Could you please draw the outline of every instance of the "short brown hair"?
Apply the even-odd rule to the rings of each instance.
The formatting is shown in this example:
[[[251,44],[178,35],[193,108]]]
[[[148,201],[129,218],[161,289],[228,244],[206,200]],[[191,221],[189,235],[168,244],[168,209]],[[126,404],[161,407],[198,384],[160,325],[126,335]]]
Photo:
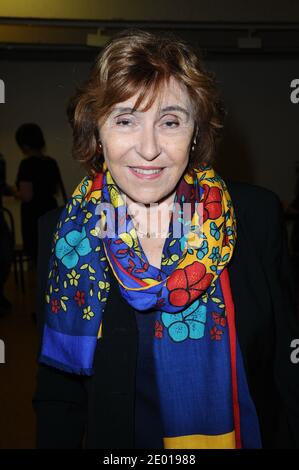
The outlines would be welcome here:
[[[213,74],[205,70],[200,55],[187,43],[171,34],[154,34],[141,30],[126,30],[113,37],[96,58],[88,78],[84,84],[78,88],[68,105],[67,111],[70,124],[73,130],[73,156],[87,168],[88,173],[92,176],[102,170],[103,156],[99,150],[99,132],[98,123],[106,118],[114,105],[128,99],[138,92],[140,93],[133,109],[137,109],[141,103],[151,92],[151,97],[144,110],[148,109],[155,99],[156,91],[171,77],[175,78],[181,84],[185,85],[193,106],[197,141],[195,148],[190,157],[188,169],[198,165],[203,162],[210,163],[214,160],[217,145],[223,126],[223,118],[225,113],[222,100]]]

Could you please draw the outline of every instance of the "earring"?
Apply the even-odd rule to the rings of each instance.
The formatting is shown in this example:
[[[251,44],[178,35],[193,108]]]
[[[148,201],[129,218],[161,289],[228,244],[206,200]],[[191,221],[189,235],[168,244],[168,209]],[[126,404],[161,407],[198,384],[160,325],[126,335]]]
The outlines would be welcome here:
[[[103,151],[102,146],[102,145],[100,141],[98,141],[97,144],[97,149],[98,153],[102,153],[102,149]]]
[[[193,144],[191,150],[194,151],[196,143],[196,137],[193,142]]]

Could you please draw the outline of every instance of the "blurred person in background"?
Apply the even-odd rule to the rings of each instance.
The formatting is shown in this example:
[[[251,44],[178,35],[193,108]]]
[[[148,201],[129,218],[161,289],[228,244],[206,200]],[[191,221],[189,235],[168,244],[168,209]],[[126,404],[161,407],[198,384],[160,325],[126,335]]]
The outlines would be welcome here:
[[[11,193],[10,189],[6,182],[6,162],[3,155],[0,153],[0,261],[1,259],[0,268],[0,316],[1,316],[11,309],[11,303],[4,294],[4,287],[9,275],[11,267],[13,256],[13,242],[12,235],[8,226],[5,215],[3,211],[3,206],[2,197],[5,195],[10,195]]]
[[[25,123],[18,128],[15,136],[17,143],[25,157],[21,162],[18,171],[16,182],[17,191],[15,195],[21,200],[21,229],[23,242],[26,253],[30,255],[35,263],[37,255],[38,237],[38,218],[50,210],[57,207],[57,201],[55,196],[60,189],[64,201],[66,201],[66,194],[58,165],[55,159],[49,156],[45,155],[45,141],[43,133],[40,127],[34,123]]]

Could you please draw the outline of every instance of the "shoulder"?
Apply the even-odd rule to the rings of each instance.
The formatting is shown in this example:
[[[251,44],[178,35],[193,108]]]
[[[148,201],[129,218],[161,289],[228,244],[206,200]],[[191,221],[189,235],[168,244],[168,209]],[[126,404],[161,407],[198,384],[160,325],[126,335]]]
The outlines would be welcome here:
[[[229,191],[233,199],[233,197],[237,200],[235,201],[245,205],[253,203],[262,202],[268,203],[270,204],[279,201],[278,195],[273,191],[265,187],[249,183],[247,183],[226,179],[225,182]]]
[[[34,166],[35,160],[34,162],[33,157],[27,157],[21,159],[18,170],[17,180],[22,181],[22,180],[31,181],[32,177],[32,170]]]
[[[20,164],[20,166],[19,168],[24,171],[32,171],[37,168],[38,168],[39,164],[39,158],[35,156],[28,156],[30,157],[23,158]]]
[[[24,157],[26,158],[22,158],[19,164],[19,169],[22,169],[26,167],[31,165],[32,159],[32,157]]]
[[[43,155],[42,157],[43,161],[44,161],[51,164],[57,164],[56,159],[48,155]]]
[[[56,159],[52,157],[47,155],[48,156],[43,156],[42,163],[46,170],[47,171],[51,172],[52,177],[56,178],[59,173],[60,175],[59,168],[58,164],[56,160]]]
[[[234,181],[227,179],[225,182],[238,217],[246,213],[247,217],[260,218],[266,221],[270,218],[276,217],[281,218],[282,216],[282,204],[278,195],[273,191],[267,188],[253,184]]]
[[[227,188],[232,200],[237,222],[237,230],[239,238],[243,240],[242,243],[253,245],[260,259],[265,261],[269,265],[283,256],[282,250],[286,250],[287,236],[284,213],[282,204],[277,194],[269,189],[257,185],[226,180]]]

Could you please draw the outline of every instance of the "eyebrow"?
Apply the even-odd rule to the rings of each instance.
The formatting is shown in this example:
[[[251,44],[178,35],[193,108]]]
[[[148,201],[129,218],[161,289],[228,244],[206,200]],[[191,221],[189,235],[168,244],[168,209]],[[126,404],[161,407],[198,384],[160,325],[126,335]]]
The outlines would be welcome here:
[[[190,117],[190,113],[184,108],[178,105],[174,105],[176,106],[168,106],[162,109],[161,109],[160,113],[168,112],[177,111],[181,112],[186,115],[187,119],[188,118]],[[113,115],[115,112],[128,113],[134,113],[133,108],[129,107],[116,107],[112,109]]]

